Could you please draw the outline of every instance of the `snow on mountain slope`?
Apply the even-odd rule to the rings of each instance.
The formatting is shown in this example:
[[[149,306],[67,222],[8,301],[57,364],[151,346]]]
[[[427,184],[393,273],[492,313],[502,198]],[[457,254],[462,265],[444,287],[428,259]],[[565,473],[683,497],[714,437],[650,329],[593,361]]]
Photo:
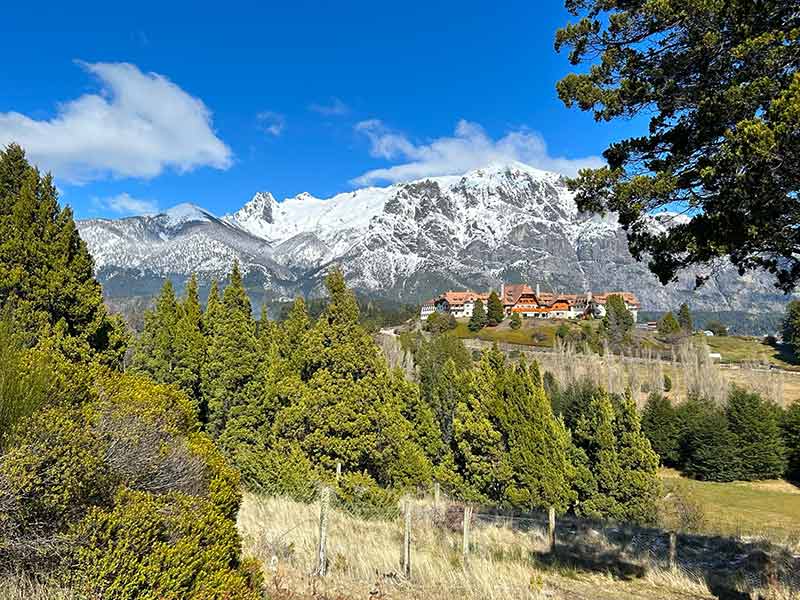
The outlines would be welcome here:
[[[636,292],[647,309],[673,308],[688,298],[696,309],[727,310],[778,305],[786,300],[774,291],[768,278],[754,275],[741,280],[731,269],[720,271],[697,293],[691,273],[672,286],[661,286],[643,264],[634,262],[628,251],[625,237],[613,214],[605,217],[580,214],[562,176],[515,162],[488,165],[459,176],[433,177],[383,188],[369,187],[321,199],[306,193],[278,202],[269,192],[259,192],[237,212],[218,218],[195,205],[179,205],[160,215],[113,220],[95,219],[79,223],[80,232],[94,255],[101,280],[115,279],[115,291],[125,292],[140,278],[184,278],[194,271],[204,280],[224,277],[234,257],[239,260],[255,295],[281,297],[320,292],[322,278],[330,264],[340,264],[350,285],[363,292],[413,303],[450,287],[497,287],[502,280],[538,282],[546,290],[578,292],[590,289],[626,289]],[[660,215],[653,218],[654,227],[663,227],[682,216]]]

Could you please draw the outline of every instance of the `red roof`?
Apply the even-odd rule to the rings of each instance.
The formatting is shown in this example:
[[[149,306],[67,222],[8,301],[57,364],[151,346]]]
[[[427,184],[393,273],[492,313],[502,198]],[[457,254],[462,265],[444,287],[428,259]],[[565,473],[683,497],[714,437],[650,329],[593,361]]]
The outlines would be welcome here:
[[[533,293],[533,291],[528,284],[505,284],[503,288],[503,296],[502,301],[504,305],[511,305],[515,304],[523,293]]]
[[[449,291],[442,294],[441,298],[445,299],[450,306],[458,305],[462,305],[466,302],[480,299],[484,302],[488,301],[489,294],[484,294],[471,291]]]

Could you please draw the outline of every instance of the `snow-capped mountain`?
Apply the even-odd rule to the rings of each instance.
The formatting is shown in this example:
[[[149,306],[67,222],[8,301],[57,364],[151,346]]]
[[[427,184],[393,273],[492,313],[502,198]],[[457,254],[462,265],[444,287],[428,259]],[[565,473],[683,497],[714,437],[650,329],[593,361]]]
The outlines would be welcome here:
[[[224,276],[234,258],[239,260],[256,300],[319,293],[322,278],[332,264],[340,265],[351,286],[364,293],[413,303],[449,288],[496,288],[501,281],[527,281],[552,291],[625,290],[636,292],[646,309],[670,309],[690,298],[693,308],[709,310],[780,309],[786,300],[764,275],[740,277],[731,269],[721,269],[696,293],[693,274],[688,274],[678,283],[663,288],[644,266],[630,258],[625,237],[614,217],[580,215],[561,175],[545,172],[517,162],[491,165],[459,176],[434,177],[385,187],[369,187],[323,199],[305,193],[278,202],[269,192],[260,192],[235,213],[218,218],[194,205],[179,205],[159,215],[110,220],[95,219],[79,222],[80,231],[95,258],[98,275],[111,296],[152,294],[165,276],[181,281],[194,271],[204,281]],[[653,219],[654,227],[665,227],[673,216],[660,216]]]

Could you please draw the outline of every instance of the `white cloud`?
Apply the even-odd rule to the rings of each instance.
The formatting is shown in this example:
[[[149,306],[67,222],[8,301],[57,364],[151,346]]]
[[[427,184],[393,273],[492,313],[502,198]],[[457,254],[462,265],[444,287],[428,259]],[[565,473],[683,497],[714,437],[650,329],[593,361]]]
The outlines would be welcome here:
[[[259,128],[266,133],[277,137],[282,133],[286,125],[286,118],[282,114],[270,111],[263,111],[256,116],[259,123]]]
[[[493,162],[519,161],[540,169],[573,175],[582,168],[603,166],[605,162],[601,157],[593,156],[574,159],[550,156],[545,142],[541,135],[528,129],[513,130],[497,140],[491,138],[479,124],[463,120],[459,121],[452,136],[438,138],[426,144],[418,144],[411,141],[404,134],[391,131],[379,120],[373,119],[360,122],[355,126],[356,131],[367,136],[370,142],[370,154],[375,157],[401,163],[390,167],[371,170],[354,179],[354,184],[365,185],[381,182],[397,182],[433,176],[460,174],[472,169],[481,167]]]
[[[350,110],[349,106],[340,99],[332,96],[329,103],[313,103],[309,106],[309,110],[316,112],[325,116],[340,116],[348,114]]]
[[[226,170],[232,163],[232,150],[213,132],[210,112],[201,100],[192,96],[162,75],[142,72],[134,65],[125,63],[78,63],[100,80],[101,90],[96,94],[87,94],[59,105],[56,116],[49,120],[36,120],[16,112],[0,113],[0,145],[16,142],[24,147],[30,159],[41,168],[53,172],[56,177],[74,183],[81,183],[110,176],[151,178],[170,168],[182,173],[204,165]]]
[[[158,207],[157,203],[151,200],[140,199],[131,196],[127,193],[121,193],[114,196],[102,198],[93,198],[92,202],[96,207],[110,210],[121,215],[132,215],[153,214],[158,213]]]

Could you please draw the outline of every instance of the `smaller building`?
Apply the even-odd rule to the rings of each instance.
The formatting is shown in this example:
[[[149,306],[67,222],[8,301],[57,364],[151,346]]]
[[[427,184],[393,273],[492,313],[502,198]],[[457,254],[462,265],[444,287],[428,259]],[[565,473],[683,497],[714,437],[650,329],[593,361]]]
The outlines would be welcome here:
[[[421,305],[420,316],[421,320],[425,320],[432,314],[436,311],[435,301],[432,299],[425,302]]]
[[[451,314],[457,318],[464,317],[468,318],[473,315],[475,304],[479,298],[485,306],[488,300],[489,294],[478,293],[471,291],[447,291],[439,297],[432,300],[436,311]]]

